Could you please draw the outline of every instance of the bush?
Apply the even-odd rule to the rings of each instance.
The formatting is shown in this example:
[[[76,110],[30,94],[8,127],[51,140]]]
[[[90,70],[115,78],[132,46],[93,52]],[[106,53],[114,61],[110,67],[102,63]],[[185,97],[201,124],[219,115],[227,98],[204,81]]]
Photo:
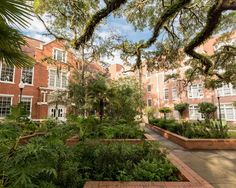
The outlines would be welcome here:
[[[178,103],[180,104],[175,104],[174,107],[174,109],[178,111],[180,113],[181,119],[183,116],[183,112],[188,109],[189,104],[187,103]]]
[[[159,112],[164,114],[164,118],[166,121],[167,117],[166,119],[167,113],[170,113],[171,111],[172,110],[168,107],[163,107],[159,109]]]
[[[201,113],[202,113],[205,119],[205,120],[209,120],[210,118],[214,117],[214,113],[217,109],[217,107],[212,103],[207,102],[203,102],[198,104],[200,114]]]

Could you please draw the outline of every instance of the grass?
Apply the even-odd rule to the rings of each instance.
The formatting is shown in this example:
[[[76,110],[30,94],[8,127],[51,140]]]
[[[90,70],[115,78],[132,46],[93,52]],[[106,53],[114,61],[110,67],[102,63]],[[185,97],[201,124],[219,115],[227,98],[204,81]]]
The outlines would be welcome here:
[[[231,138],[235,138],[236,140],[236,131],[229,131],[229,137]]]

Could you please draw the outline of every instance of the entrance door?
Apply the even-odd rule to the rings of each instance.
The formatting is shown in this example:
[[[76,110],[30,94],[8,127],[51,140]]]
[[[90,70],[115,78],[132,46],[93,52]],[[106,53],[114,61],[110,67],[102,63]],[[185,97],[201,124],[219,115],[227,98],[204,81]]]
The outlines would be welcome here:
[[[57,108],[56,105],[50,105],[49,108],[49,117],[54,118],[61,121],[66,121],[66,107],[62,105],[57,105]]]

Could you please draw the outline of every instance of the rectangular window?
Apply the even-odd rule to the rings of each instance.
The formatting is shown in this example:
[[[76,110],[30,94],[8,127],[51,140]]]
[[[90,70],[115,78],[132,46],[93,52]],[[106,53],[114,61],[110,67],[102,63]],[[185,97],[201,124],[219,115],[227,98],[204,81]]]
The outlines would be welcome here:
[[[23,83],[31,85],[33,84],[33,68],[31,67],[27,67],[29,68],[23,68],[22,71],[22,78],[21,79]]]
[[[221,118],[225,120],[232,121],[232,120],[236,120],[236,110],[234,106],[232,105],[234,104],[221,104]],[[219,109],[218,111],[218,118],[219,116]]]
[[[148,85],[147,87],[147,91],[150,92],[151,90],[151,85]]]
[[[169,99],[169,89],[165,88],[164,91],[164,99],[167,100]]]
[[[53,59],[61,62],[66,63],[66,52],[62,50],[58,49],[53,49]]]
[[[174,88],[172,90],[172,99],[175,100],[178,98],[177,94],[177,90],[178,89]]]
[[[203,96],[203,85],[201,84],[193,84],[189,86],[188,87],[188,98],[202,98]]]
[[[0,117],[6,117],[10,112],[12,101],[12,97],[4,96],[0,96]]]
[[[198,109],[198,105],[189,105],[189,119],[194,120],[202,119],[202,117],[201,113],[198,112],[199,108]]]
[[[14,66],[10,66],[5,64],[6,63],[1,63],[0,68],[0,81],[7,82],[14,82]]]
[[[223,86],[217,89],[217,94],[218,92],[219,96],[232,96],[236,95],[236,89],[232,87],[234,86],[231,84],[224,84]]]
[[[22,103],[26,110],[29,115],[31,115],[32,102],[32,98],[30,97],[22,97]]]
[[[54,88],[66,88],[68,86],[67,73],[65,72],[60,72],[62,71],[57,72],[56,70],[49,70],[49,87]]]
[[[147,106],[150,107],[152,106],[152,99],[148,99],[147,102]]]

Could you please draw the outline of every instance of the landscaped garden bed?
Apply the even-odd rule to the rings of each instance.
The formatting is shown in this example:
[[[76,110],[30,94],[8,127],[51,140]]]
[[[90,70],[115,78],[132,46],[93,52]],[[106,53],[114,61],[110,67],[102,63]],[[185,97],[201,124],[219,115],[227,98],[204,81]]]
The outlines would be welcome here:
[[[160,120],[151,120],[150,123],[152,124],[146,124],[147,127],[158,133],[164,137],[178,144],[187,149],[236,149],[236,139],[230,137],[228,130],[227,125],[222,124],[219,122],[214,121],[202,122],[196,122],[192,123],[186,122],[182,123],[178,123],[173,120]]]

